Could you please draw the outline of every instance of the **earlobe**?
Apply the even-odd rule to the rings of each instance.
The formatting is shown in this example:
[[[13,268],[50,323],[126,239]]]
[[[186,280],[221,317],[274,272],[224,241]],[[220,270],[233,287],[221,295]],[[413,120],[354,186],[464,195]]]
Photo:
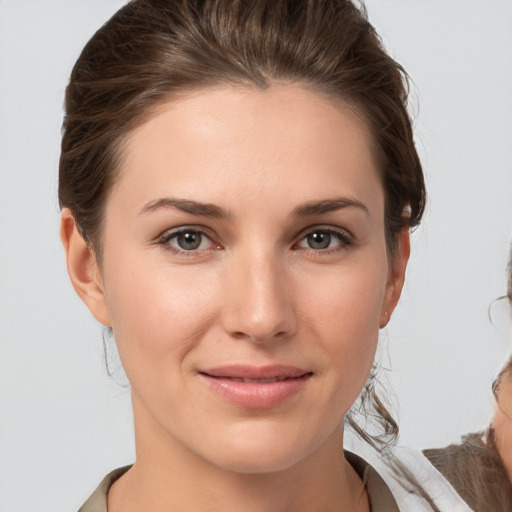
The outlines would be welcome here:
[[[68,209],[64,208],[61,215],[60,234],[61,240],[64,248],[68,273],[73,286],[77,293],[97,320],[105,326],[111,326],[110,316],[107,304],[102,280],[97,263],[95,254],[93,250],[84,240],[77,226],[72,212]]]
[[[400,297],[402,291],[405,278],[406,269],[410,254],[410,237],[409,228],[405,227],[398,234],[393,259],[390,265],[388,280],[386,287],[385,295],[381,312],[379,327],[382,328],[388,324],[392,313],[396,306]]]

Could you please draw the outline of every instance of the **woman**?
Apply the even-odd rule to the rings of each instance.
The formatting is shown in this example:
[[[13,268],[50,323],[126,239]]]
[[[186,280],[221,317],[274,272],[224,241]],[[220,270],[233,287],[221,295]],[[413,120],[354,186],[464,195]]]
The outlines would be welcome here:
[[[366,381],[372,367],[379,329],[386,325],[401,293],[409,252],[409,229],[420,222],[425,202],[424,182],[407,111],[403,69],[383,52],[378,38],[363,14],[348,0],[272,1],[134,0],[122,9],[88,42],[73,70],[67,91],[60,171],[61,234],[72,284],[97,320],[113,332],[132,393],[137,457],[134,465],[109,474],[81,511],[182,510],[398,510],[395,500],[379,475],[365,461],[342,451],[345,421],[376,446],[396,433],[396,425]],[[384,428],[381,439],[357,425],[348,412],[362,390],[363,408],[373,409]]]
[[[461,444],[453,444],[443,448],[428,449],[424,451],[425,456],[450,482],[464,500],[477,512],[509,512],[512,506],[512,359],[509,359],[500,373],[493,386],[496,403],[495,411],[487,432],[472,433],[463,436]],[[512,304],[512,254],[508,266],[508,281],[506,298]]]

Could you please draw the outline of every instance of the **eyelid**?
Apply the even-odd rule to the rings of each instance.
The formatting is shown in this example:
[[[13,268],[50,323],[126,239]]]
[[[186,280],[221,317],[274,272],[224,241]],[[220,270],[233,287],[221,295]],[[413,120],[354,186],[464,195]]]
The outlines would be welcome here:
[[[218,241],[218,236],[211,231],[213,230],[201,225],[183,225],[167,229],[157,236],[155,243],[157,245],[162,246],[166,249],[176,254],[183,255],[189,257],[211,251],[221,249],[222,245]],[[169,242],[183,232],[195,232],[208,239],[214,247],[206,249],[200,249],[187,251],[187,250],[177,248],[170,245]]]
[[[179,226],[167,229],[157,236],[155,240],[155,245],[159,245],[172,252],[189,256],[192,256],[214,250],[218,250],[223,248],[222,244],[218,241],[219,236],[206,226],[192,224]],[[308,250],[308,248],[300,248],[296,246],[309,235],[315,232],[326,232],[334,236],[339,240],[341,247],[337,247],[324,249],[317,249],[309,248],[310,251],[317,252],[326,252],[339,250],[346,247],[356,245],[356,241],[355,237],[350,231],[345,228],[331,225],[313,225],[303,229],[295,239],[292,248],[299,249]],[[169,245],[169,241],[176,237],[180,234],[188,231],[196,232],[209,239],[214,247],[206,249],[191,250],[189,251],[173,247]]]
[[[204,225],[198,224],[184,224],[164,229],[155,239],[156,241],[165,237],[169,237],[186,231],[193,231],[201,233],[209,237],[216,237],[216,233],[212,231],[212,229]]]
[[[298,235],[293,245],[295,247],[309,235],[316,232],[326,232],[335,236],[339,240],[342,247],[343,248],[356,245],[356,240],[353,234],[345,228],[329,225],[314,225],[306,228]],[[340,249],[340,247],[336,247],[332,248],[323,249],[303,248],[299,249],[309,250],[318,253],[325,253],[331,251],[335,251]]]

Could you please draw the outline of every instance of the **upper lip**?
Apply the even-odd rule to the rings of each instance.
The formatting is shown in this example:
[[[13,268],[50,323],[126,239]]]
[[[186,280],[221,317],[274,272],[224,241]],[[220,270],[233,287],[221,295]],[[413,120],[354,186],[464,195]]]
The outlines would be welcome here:
[[[234,365],[228,365],[200,370],[200,373],[219,378],[235,378],[258,379],[285,379],[301,377],[312,372],[294,366],[284,365],[276,365],[258,366],[239,364]]]

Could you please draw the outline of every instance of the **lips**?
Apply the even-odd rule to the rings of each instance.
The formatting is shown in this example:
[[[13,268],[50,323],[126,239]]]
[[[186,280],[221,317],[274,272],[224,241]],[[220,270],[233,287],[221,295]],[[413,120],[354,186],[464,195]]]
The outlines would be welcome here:
[[[252,379],[248,378],[230,377],[213,377],[216,378],[224,378],[230,380],[234,382],[241,382],[250,384],[257,383],[269,383],[278,382],[290,379],[286,377],[279,377],[264,379]]]
[[[264,409],[276,407],[301,392],[313,373],[303,369],[292,366],[278,365],[259,367],[248,365],[231,365],[200,370],[199,376],[217,396],[234,404],[248,409]]]

